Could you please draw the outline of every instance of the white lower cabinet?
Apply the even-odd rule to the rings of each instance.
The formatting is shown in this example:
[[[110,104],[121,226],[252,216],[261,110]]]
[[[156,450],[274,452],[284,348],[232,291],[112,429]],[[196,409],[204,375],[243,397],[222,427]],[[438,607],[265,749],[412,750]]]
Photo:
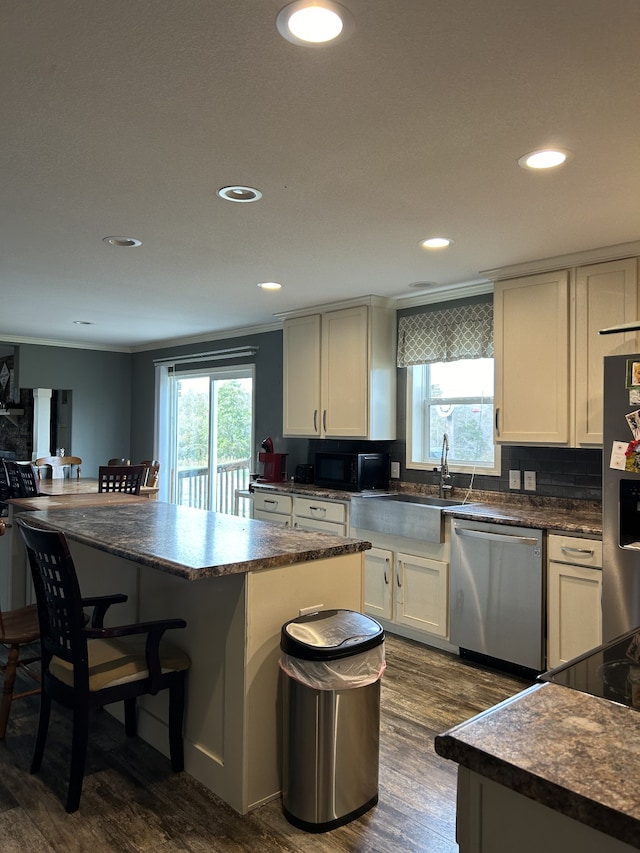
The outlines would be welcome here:
[[[315,530],[327,532],[346,537],[348,530],[348,516],[346,504],[336,501],[302,497],[295,495],[293,499],[293,526],[298,529],[307,530]]]
[[[365,612],[382,622],[383,626],[392,632],[449,649],[448,636],[449,539],[447,526],[445,544],[423,542],[389,536],[370,531],[352,529],[351,536],[371,541],[374,547],[365,552]]]
[[[396,554],[394,620],[398,624],[407,626],[429,634],[444,638],[448,637],[448,563],[426,558],[411,554],[400,552]]]
[[[601,596],[602,588],[602,541],[579,537],[550,534],[548,538],[547,617],[547,667],[553,668],[601,644],[602,640]]]
[[[326,532],[341,536],[347,536],[349,522],[347,505],[343,502],[310,498],[289,493],[280,492],[276,490],[255,489],[253,519],[272,522],[281,526],[305,530],[314,530]]]
[[[394,554],[389,550],[374,547],[365,552],[365,596],[364,606],[365,612],[377,619],[389,620],[393,619],[393,564]]]
[[[253,515],[254,519],[259,520],[268,521],[284,527],[290,527],[292,523],[292,497],[287,494],[283,494],[272,491],[266,491],[256,490],[254,494],[254,510]]]

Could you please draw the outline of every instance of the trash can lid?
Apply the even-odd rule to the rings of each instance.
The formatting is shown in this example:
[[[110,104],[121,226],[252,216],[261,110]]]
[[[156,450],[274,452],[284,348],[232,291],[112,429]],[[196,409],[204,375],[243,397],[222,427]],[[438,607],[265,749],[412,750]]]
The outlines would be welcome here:
[[[290,655],[307,660],[326,660],[337,659],[361,653],[382,644],[384,640],[384,630],[377,621],[356,611],[338,609],[313,612],[289,621],[282,626],[280,649]]]

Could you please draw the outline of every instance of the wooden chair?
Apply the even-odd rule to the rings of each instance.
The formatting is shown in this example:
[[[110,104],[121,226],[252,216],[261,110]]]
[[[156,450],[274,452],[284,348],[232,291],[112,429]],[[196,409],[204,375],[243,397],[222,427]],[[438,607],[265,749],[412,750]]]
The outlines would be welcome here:
[[[130,459],[122,458],[112,458],[106,463],[110,466],[123,466],[130,465]]]
[[[146,467],[142,485],[148,487],[157,487],[158,483],[158,480],[160,464],[158,460],[143,460],[140,464]]]
[[[121,594],[82,599],[75,569],[64,534],[33,528],[22,517],[16,520],[26,546],[36,595],[42,645],[42,684],[40,714],[31,768],[32,774],[39,771],[43,758],[52,700],[72,709],[72,751],[66,810],[73,813],[79,806],[87,754],[90,711],[114,702],[124,701],[126,735],[136,736],[136,697],[147,694],[154,695],[165,689],[169,689],[169,743],[172,768],[177,772],[184,768],[182,732],[186,675],[191,662],[186,654],[162,639],[165,630],[186,627],[186,621],[176,618],[108,628],[103,627],[104,615],[111,604],[127,601],[127,596]],[[85,626],[82,606],[94,606],[91,626]]]
[[[4,464],[8,478],[10,491],[13,498],[34,497],[39,496],[40,492],[39,484],[39,480],[35,466],[30,463],[4,460]]]
[[[145,466],[141,465],[129,466],[108,466],[99,466],[98,483],[98,492],[118,492],[139,495],[145,471]]]
[[[40,477],[40,468],[46,467],[51,469],[51,479],[60,479],[64,478],[64,470],[67,465],[70,469],[70,477],[74,464],[76,467],[76,477],[80,480],[82,459],[74,456],[49,456],[36,459],[34,463]]]
[[[11,708],[14,700],[38,694],[40,690],[38,673],[28,668],[41,659],[39,653],[27,657],[21,658],[22,648],[37,643],[40,633],[36,604],[22,608],[4,612],[0,611],[0,643],[8,649],[6,662],[0,668],[4,675],[0,703],[0,738],[4,740]],[[37,687],[16,693],[14,691],[18,668],[39,684]],[[5,529],[4,522],[0,527],[0,535],[4,535]]]

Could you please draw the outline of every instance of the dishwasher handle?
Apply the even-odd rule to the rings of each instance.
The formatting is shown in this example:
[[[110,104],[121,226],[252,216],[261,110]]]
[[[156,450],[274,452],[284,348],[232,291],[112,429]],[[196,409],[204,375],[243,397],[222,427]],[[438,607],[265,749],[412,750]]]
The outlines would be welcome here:
[[[513,535],[488,532],[466,528],[455,527],[456,534],[463,537],[488,540],[495,542],[516,544],[529,545],[538,545],[540,541],[535,537],[515,536]]]

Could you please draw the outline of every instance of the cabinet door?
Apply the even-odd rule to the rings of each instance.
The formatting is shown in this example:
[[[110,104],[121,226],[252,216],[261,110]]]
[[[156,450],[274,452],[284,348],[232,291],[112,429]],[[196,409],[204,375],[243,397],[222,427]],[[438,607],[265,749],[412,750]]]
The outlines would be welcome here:
[[[328,312],[322,316],[321,378],[322,396],[322,430],[326,437],[368,437],[369,379],[368,333],[368,306],[361,306],[357,308]]]
[[[329,533],[338,536],[346,536],[346,524],[327,521],[322,521],[308,518],[296,517],[293,524],[294,528],[301,530],[318,531]]]
[[[638,351],[638,338],[636,332],[613,335],[598,335],[599,329],[633,321],[638,318],[638,287],[637,258],[592,265],[578,268],[576,276],[576,358],[575,362],[576,390],[576,444],[581,445],[601,445],[603,440],[602,434],[603,412],[603,357],[612,354],[634,353]]]
[[[283,381],[283,435],[300,436],[319,436],[321,431],[320,416],[320,314],[285,320],[283,332],[284,350]]]
[[[266,521],[282,527],[291,527],[291,516],[282,514],[269,512],[257,509],[254,509],[253,519],[256,520]]]
[[[564,564],[550,560],[548,572],[548,595],[547,664],[549,668],[557,666],[601,644],[602,638],[601,603],[602,571],[598,569]]]
[[[563,272],[532,276],[510,281],[496,282],[494,292],[494,325],[496,393],[496,442],[501,443],[565,444],[570,441],[569,404],[569,289],[568,272]]]
[[[442,562],[404,553],[396,554],[394,619],[397,622],[428,633],[443,637],[448,637],[448,563]]]
[[[390,620],[393,616],[392,595],[392,581],[393,551],[373,547],[365,553],[365,579],[364,608],[366,613],[378,618]]]
[[[293,509],[296,520],[309,519],[316,521],[336,522],[344,526],[347,520],[347,508],[345,504],[337,501],[295,496],[293,502]]]

